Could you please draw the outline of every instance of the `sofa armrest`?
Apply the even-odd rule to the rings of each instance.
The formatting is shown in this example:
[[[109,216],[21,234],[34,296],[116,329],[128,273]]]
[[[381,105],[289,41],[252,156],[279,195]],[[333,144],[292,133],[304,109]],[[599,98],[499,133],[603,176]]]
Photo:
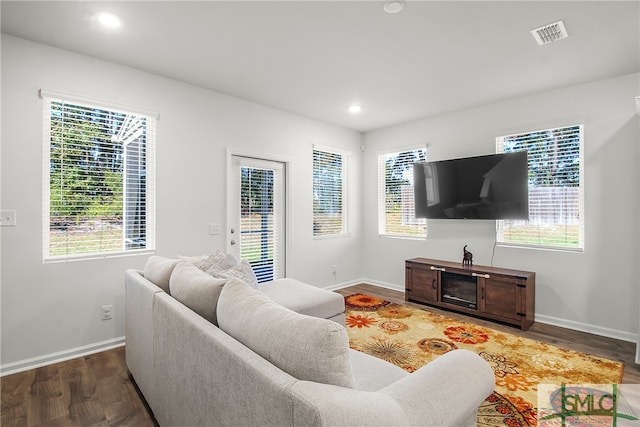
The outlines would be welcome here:
[[[293,426],[320,427],[345,426],[356,427],[368,427],[372,426],[381,427],[389,426],[398,427],[410,425],[402,407],[391,396],[376,392],[367,392],[331,385],[307,381],[298,381],[288,390],[294,400],[293,411]]]
[[[148,401],[152,401],[153,385],[152,367],[150,362],[153,358],[153,295],[159,292],[165,293],[162,289],[146,279],[141,271],[129,268],[125,273],[125,291],[126,295],[125,308],[125,332],[126,350],[125,355],[127,367],[134,378],[139,388]]]
[[[380,392],[391,396],[403,409],[408,418],[411,425],[418,426],[430,425],[437,426],[475,426],[478,406],[493,392],[495,385],[495,378],[492,370],[488,363],[475,353],[465,350],[454,350],[439,357],[408,376],[380,390]]]

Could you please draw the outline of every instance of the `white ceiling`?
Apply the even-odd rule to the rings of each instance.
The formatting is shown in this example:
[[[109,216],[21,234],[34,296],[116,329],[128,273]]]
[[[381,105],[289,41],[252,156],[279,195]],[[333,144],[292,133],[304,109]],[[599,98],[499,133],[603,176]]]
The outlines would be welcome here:
[[[640,71],[640,1],[496,1],[409,1],[399,14],[385,14],[382,1],[112,1],[1,1],[1,32],[128,66],[362,132],[425,117],[564,86]],[[547,46],[538,46],[529,30],[563,19],[570,37]],[[93,18],[96,11],[109,11],[121,17],[123,24],[116,32],[100,28]],[[351,116],[346,110],[351,103],[362,104],[362,113]]]

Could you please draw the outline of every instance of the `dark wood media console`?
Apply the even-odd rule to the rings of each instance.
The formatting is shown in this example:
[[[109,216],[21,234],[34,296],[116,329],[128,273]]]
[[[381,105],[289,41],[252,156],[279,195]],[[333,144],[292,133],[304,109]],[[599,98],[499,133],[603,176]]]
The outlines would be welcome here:
[[[414,258],[405,261],[405,300],[439,307],[483,318],[513,325],[526,330],[534,323],[535,303],[535,273],[533,272],[474,265],[468,267],[458,263],[422,258]]]

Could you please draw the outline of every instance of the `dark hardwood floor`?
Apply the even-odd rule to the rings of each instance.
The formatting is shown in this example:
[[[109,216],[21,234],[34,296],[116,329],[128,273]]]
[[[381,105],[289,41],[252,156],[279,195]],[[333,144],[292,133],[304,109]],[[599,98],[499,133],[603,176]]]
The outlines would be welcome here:
[[[157,426],[146,404],[129,376],[125,362],[125,348],[123,347],[0,378],[1,400],[0,425],[4,427],[60,426],[79,427],[93,426],[100,427],[123,426],[150,427]],[[365,284],[360,284],[336,291],[345,296],[355,293],[374,295],[395,302],[409,305],[518,335],[554,344],[566,348],[580,351],[623,362],[625,366],[623,383],[640,384],[640,366],[634,363],[635,344],[552,326],[536,323],[527,331],[434,308],[405,302],[404,293]]]
[[[41,427],[82,427],[93,426],[97,427],[126,426],[153,427],[154,423],[144,402],[137,393],[137,389],[129,377],[125,361],[125,347],[115,349],[11,375],[0,378],[1,398],[1,409],[0,424],[4,427]]]

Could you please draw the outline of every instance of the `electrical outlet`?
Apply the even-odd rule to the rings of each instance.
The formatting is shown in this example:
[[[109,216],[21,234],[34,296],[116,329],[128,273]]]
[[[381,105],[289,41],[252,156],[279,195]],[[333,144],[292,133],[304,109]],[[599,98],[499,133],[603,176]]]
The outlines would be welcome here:
[[[333,275],[336,275],[337,273],[337,265],[333,265],[332,267],[332,271]]]
[[[108,320],[112,319],[112,305],[101,306],[102,312],[102,320]]]
[[[1,211],[0,212],[0,226],[15,226],[16,224],[16,211],[14,210],[3,210]]]
[[[221,233],[221,225],[217,223],[210,223],[209,226],[209,234],[212,235],[220,235]]]

